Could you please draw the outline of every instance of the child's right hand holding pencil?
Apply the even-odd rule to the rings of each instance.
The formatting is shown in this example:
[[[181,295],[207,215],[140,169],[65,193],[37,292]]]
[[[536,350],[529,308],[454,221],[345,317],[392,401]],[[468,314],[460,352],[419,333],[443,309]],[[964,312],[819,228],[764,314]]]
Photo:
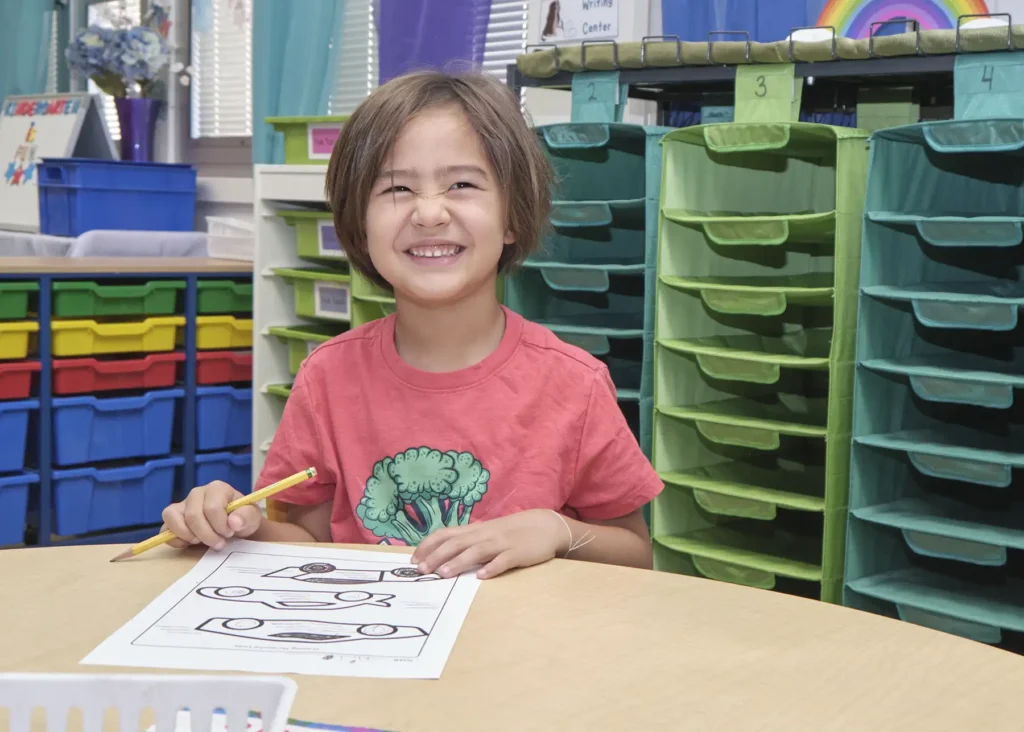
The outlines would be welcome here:
[[[194,488],[183,501],[169,505],[162,513],[164,524],[162,530],[169,530],[178,537],[168,542],[171,547],[181,548],[191,545],[204,544],[216,550],[220,550],[231,537],[246,538],[255,533],[262,525],[264,518],[260,508],[255,505],[242,506],[229,514],[226,509],[229,503],[243,497],[241,493],[223,481],[215,481],[206,485]]]

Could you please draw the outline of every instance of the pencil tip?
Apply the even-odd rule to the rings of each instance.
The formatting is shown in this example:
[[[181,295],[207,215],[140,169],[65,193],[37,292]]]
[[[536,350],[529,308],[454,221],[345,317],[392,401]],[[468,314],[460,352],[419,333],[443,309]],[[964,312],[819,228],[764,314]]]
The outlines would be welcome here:
[[[131,547],[116,556],[110,560],[111,563],[120,561],[120,560],[128,558],[132,556],[132,552]]]

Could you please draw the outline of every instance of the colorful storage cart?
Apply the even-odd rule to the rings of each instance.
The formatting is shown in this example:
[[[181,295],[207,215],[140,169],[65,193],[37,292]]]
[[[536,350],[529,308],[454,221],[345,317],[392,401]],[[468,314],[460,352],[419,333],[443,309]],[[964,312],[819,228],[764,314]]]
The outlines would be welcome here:
[[[867,159],[866,132],[809,123],[741,123],[689,127],[665,136],[659,245],[655,364],[654,462],[667,487],[652,505],[652,527],[658,568],[837,602],[841,599],[860,233]]]

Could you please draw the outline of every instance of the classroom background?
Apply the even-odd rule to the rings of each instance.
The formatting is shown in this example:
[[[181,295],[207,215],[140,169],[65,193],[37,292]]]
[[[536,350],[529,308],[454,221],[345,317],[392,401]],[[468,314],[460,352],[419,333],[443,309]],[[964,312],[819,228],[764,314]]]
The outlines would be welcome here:
[[[1024,0],[0,0],[0,545],[11,548],[125,543],[151,537],[165,505],[215,478],[250,491],[304,356],[333,335],[393,312],[393,299],[348,267],[322,198],[325,163],[348,114],[379,84],[414,67],[475,64],[516,89],[560,177],[546,248],[500,284],[505,304],[608,363],[624,413],[667,488],[647,510],[658,572],[692,575],[875,613],[1019,653],[1024,649],[1024,518],[1020,488],[1024,423],[1016,397],[1024,383],[1023,286]]]

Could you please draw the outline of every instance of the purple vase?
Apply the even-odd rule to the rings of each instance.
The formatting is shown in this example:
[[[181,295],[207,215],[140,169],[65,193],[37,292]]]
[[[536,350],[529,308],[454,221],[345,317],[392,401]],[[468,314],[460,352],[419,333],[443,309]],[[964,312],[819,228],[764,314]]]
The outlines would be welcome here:
[[[154,132],[160,100],[155,99],[134,97],[130,98],[116,97],[115,103],[121,133],[120,146],[121,159],[125,161],[151,162]]]

